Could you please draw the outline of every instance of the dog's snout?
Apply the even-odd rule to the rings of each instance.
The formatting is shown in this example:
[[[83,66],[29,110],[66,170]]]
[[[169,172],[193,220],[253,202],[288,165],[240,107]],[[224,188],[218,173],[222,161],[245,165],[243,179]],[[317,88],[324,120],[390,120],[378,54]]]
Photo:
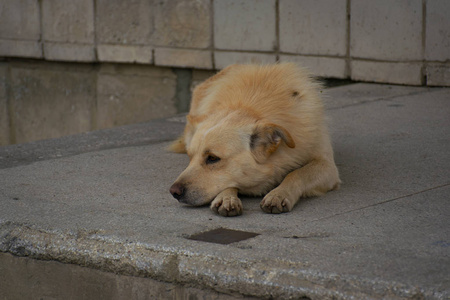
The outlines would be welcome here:
[[[170,189],[170,193],[171,193],[173,197],[179,201],[182,199],[185,193],[185,188],[183,184],[178,183],[174,183],[171,187]]]

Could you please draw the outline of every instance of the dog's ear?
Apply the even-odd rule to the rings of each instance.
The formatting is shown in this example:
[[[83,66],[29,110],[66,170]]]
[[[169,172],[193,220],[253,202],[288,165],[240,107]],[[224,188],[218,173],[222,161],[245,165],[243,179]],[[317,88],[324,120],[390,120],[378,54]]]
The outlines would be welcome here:
[[[195,87],[192,93],[192,97],[190,107],[190,112],[195,114],[200,113],[198,111],[200,104],[203,100],[203,99],[209,95],[211,88],[218,80],[222,78],[232,70],[239,68],[239,65],[234,64],[227,67],[222,70]]]
[[[295,143],[292,137],[286,129],[280,126],[273,124],[268,124],[264,125],[259,125],[255,128],[253,133],[250,138],[250,147],[253,154],[255,158],[258,163],[262,163],[266,161],[269,156],[277,150],[281,143],[281,142],[285,142],[288,147],[293,148],[295,147]]]
[[[199,112],[199,107],[201,102],[209,93],[210,88],[217,80],[221,78],[232,70],[239,67],[238,65],[230,65],[224,69],[195,87],[193,91],[192,96],[190,107],[190,112],[187,117],[187,121],[183,135],[173,142],[168,148],[169,151],[180,153],[186,153],[192,138],[193,137],[197,127],[197,124],[201,122],[205,119],[205,115],[199,115],[205,112]]]

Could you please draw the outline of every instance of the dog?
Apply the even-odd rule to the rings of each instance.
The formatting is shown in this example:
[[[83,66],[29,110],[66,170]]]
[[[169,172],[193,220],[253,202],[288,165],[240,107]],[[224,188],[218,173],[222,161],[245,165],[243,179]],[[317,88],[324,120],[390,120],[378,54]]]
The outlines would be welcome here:
[[[261,209],[267,213],[282,213],[291,211],[301,197],[317,196],[339,187],[340,181],[325,120],[323,104],[320,97],[321,87],[307,71],[291,63],[281,63],[270,65],[231,65],[197,86],[193,92],[190,110],[184,132],[169,148],[174,152],[187,153],[190,159],[189,165],[179,176],[171,187],[170,192],[179,202],[195,206],[210,204],[212,210],[222,216],[235,216],[243,214],[243,205],[237,194],[256,196],[265,195],[260,204]]]

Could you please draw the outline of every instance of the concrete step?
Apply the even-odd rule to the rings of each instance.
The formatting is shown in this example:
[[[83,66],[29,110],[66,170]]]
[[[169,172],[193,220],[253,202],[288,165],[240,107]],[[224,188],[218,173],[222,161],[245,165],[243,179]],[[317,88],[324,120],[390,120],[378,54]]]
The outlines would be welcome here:
[[[179,117],[41,142],[0,147],[0,252],[41,260],[53,260],[116,274],[148,278],[177,286],[189,286],[199,290],[209,290],[215,297],[223,294],[282,299],[307,297],[313,299],[445,299],[450,297],[450,217],[450,89],[394,86],[371,84],[352,84],[327,90],[326,104],[337,162],[343,182],[341,189],[319,197],[302,200],[290,214],[266,215],[259,207],[260,198],[243,198],[244,214],[240,217],[226,218],[213,214],[208,207],[193,208],[179,204],[168,192],[169,187],[188,162],[188,156],[166,152],[168,141],[181,133],[183,126]],[[222,228],[258,234],[240,241],[222,244],[190,238],[194,235]],[[25,275],[0,270],[0,282],[6,282],[5,299],[13,298]],[[230,237],[230,232],[221,232],[226,237]]]

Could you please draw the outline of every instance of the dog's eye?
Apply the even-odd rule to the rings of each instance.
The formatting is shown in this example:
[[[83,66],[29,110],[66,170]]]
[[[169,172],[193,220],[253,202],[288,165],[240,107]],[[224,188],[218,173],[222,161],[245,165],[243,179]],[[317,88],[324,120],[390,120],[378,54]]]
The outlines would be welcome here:
[[[207,156],[206,160],[206,164],[211,164],[219,162],[221,159],[218,157],[214,155],[211,155],[211,154]]]

